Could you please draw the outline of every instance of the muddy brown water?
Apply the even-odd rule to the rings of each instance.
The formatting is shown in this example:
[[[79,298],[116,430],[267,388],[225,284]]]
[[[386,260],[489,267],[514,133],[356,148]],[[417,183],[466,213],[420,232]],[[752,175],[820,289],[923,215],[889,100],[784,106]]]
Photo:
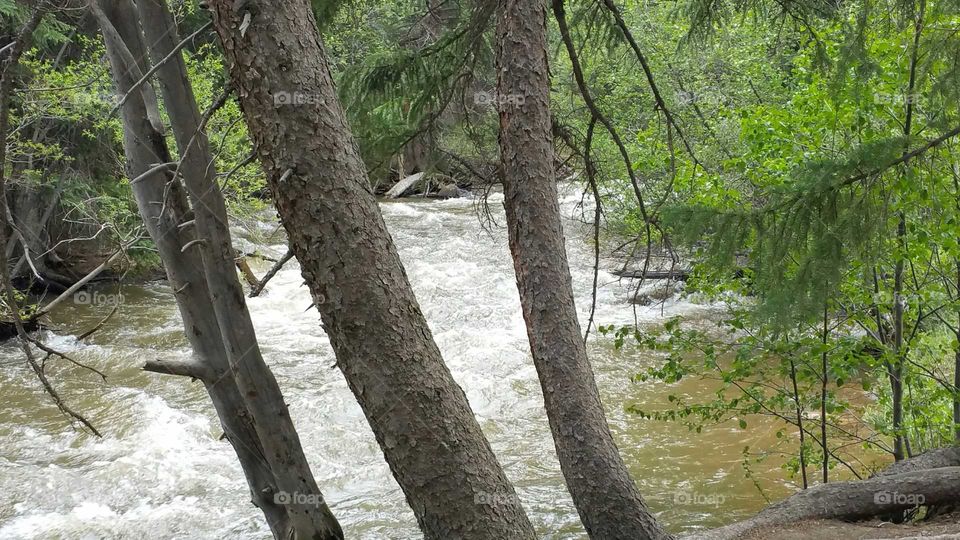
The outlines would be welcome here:
[[[183,379],[144,373],[139,368],[147,358],[175,358],[189,353],[171,295],[165,284],[123,287],[121,298],[113,289],[98,289],[58,310],[44,340],[108,374],[108,382],[52,359],[48,366],[62,394],[96,423],[106,436],[100,441],[71,427],[44,396],[13,343],[0,346],[0,539],[270,538],[261,514],[251,505],[241,470],[221,431],[202,386]],[[542,538],[569,539],[585,537],[559,471],[528,347],[504,229],[483,230],[471,200],[383,203],[382,208],[420,302],[450,369],[462,387]],[[674,532],[688,532],[744,518],[794,490],[777,455],[744,469],[744,446],[760,449],[774,445],[777,422],[753,419],[747,431],[726,424],[695,433],[677,424],[646,420],[625,412],[626,405],[668,409],[667,395],[678,394],[709,399],[713,388],[693,379],[673,385],[631,382],[632,376],[654,361],[648,353],[613,348],[612,338],[590,338],[591,357],[616,440],[649,505]],[[350,539],[420,538],[415,521],[385,463],[362,413],[334,364],[334,358],[294,261],[250,305],[263,353],[279,379],[319,484]],[[592,251],[588,231],[574,219],[567,223],[568,248],[579,308],[586,321],[592,277]],[[634,285],[602,272],[596,320],[604,325],[632,323],[634,309],[627,301]],[[678,313],[706,324],[719,308],[674,298],[664,304],[637,308],[641,324],[657,324]],[[73,337],[95,324],[118,301],[122,308],[94,337],[80,344]],[[564,212],[576,219],[578,195],[572,192],[563,201]],[[280,239],[259,248],[276,256],[285,251]],[[503,221],[497,198],[493,199],[494,216]]]

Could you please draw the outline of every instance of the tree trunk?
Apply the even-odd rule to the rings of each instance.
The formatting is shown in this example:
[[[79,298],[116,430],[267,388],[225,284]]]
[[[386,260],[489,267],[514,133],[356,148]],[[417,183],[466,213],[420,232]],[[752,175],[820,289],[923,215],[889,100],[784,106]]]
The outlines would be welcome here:
[[[954,379],[953,415],[953,419],[955,431],[955,444],[960,444],[960,345],[958,345],[958,349],[955,354]],[[957,332],[957,339],[960,343],[960,332]]]
[[[197,235],[201,240],[196,246],[201,254],[206,281],[227,354],[237,385],[244,396],[265,453],[265,458],[274,475],[276,484],[260,488],[271,491],[276,501],[285,504],[291,531],[299,538],[343,538],[343,533],[324,500],[311,471],[279,386],[263,359],[235,267],[235,253],[230,236],[225,202],[216,180],[216,169],[184,62],[181,53],[172,54],[178,43],[176,25],[163,0],[137,0],[143,26],[152,57],[158,62],[169,57],[157,70],[162,94],[182,160],[181,167],[194,212]]]
[[[830,455],[828,446],[827,427],[827,405],[829,373],[827,342],[828,344],[828,309],[825,303],[823,314],[822,341],[823,349],[821,353],[821,380],[820,409],[820,423],[822,455],[822,481],[825,485],[829,480],[829,459]]]
[[[954,444],[960,444],[960,311],[956,312],[957,318],[957,325],[951,327],[955,334],[956,342],[954,353],[954,371],[953,394],[952,400],[953,404]],[[960,298],[960,259],[955,258],[953,262],[955,273],[955,278],[954,285],[957,293],[956,296],[951,296],[949,300],[955,300]],[[953,177],[955,203],[955,210],[960,212],[960,178],[955,174]],[[957,163],[952,165],[957,168]],[[946,324],[946,320],[940,319]]]
[[[181,247],[196,239],[192,231],[179,226],[188,221],[188,202],[179,181],[174,181],[168,169],[156,168],[152,164],[170,162],[170,157],[162,135],[156,131],[146,110],[147,106],[139,93],[134,93],[121,108],[127,173],[130,179],[140,179],[133,183],[134,196],[149,233],[156,244],[180,310],[187,336],[197,359],[177,362],[150,362],[147,370],[190,376],[200,379],[208,390],[227,437],[235,449],[251,490],[252,502],[262,510],[276,538],[290,538],[292,530],[302,534],[297,537],[310,537],[307,531],[298,529],[288,509],[275,501],[272,491],[279,483],[266,458],[266,453],[245,398],[236,384],[205,278],[203,262],[198,251],[190,249],[183,252]],[[128,0],[100,0],[96,11],[100,24],[117,30],[104,32],[107,53],[118,92],[127,93],[147,66],[130,67],[120,49],[126,46],[134,58],[146,59],[134,9]]]
[[[798,389],[796,368],[794,360],[790,358],[790,375],[793,391],[792,397],[795,405],[796,415],[796,424],[798,428],[800,445],[799,452],[799,465],[801,473],[803,489],[807,489],[809,485],[806,470],[805,445],[805,436],[802,406]]]
[[[906,457],[906,437],[903,422],[903,409],[904,327],[904,305],[905,301],[903,294],[904,259],[901,254],[895,264],[894,280],[893,313],[893,345],[894,359],[890,369],[890,376],[892,399],[892,418],[894,434],[894,457],[898,462]],[[897,231],[897,237],[901,249],[905,249],[906,224],[904,215],[901,211]]]
[[[714,530],[685,537],[700,540],[722,540],[740,538],[761,527],[777,525],[811,519],[841,519],[848,520],[863,519],[909,509],[921,505],[953,504],[960,499],[960,467],[947,467],[878,476],[862,481],[821,484],[800,492],[781,502],[771,505],[752,518]]]
[[[394,476],[402,488],[426,538],[534,538],[533,529],[471,411],[465,395],[447,369],[414,296],[399,257],[368,184],[368,179],[338,99],[310,5],[306,0],[267,0],[236,4],[230,0],[210,0],[210,6],[245,118],[293,249],[333,347],[340,368],[369,421]]]
[[[549,73],[547,60],[544,0],[506,0],[501,7],[497,31],[497,63],[501,161],[509,239],[528,336],[544,397],[545,405],[564,477],[587,532],[592,538],[633,540],[669,537],[646,507],[620,455],[607,424],[577,318],[562,231],[555,174],[549,103]]]

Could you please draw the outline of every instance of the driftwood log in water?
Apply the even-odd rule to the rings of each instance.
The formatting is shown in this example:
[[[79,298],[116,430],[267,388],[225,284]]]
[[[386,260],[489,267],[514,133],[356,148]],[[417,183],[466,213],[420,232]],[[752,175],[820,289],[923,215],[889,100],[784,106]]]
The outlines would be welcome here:
[[[238,252],[235,261],[236,266],[242,276],[249,287],[254,288],[259,285],[260,281],[256,276],[243,254]]]
[[[688,269],[677,268],[672,270],[614,270],[609,273],[621,277],[635,279],[649,279],[653,280],[666,279],[670,279],[678,281],[686,281],[690,276],[692,272]]]
[[[614,270],[609,273],[623,278],[655,280],[664,279],[670,279],[676,281],[685,281],[690,278],[692,274],[692,270],[688,268],[675,268],[671,270],[648,270],[644,272],[643,270]],[[733,271],[732,276],[736,278],[744,278],[744,269],[740,268]]]
[[[401,180],[385,193],[385,197],[390,199],[399,198],[409,191],[418,183],[423,179],[425,173],[421,172],[406,177]]]

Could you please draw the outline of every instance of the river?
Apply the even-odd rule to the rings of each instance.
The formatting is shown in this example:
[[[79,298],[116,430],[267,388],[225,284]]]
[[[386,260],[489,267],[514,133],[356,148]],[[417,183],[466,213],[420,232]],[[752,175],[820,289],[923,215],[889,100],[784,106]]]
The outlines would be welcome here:
[[[105,435],[102,441],[71,427],[42,392],[13,341],[0,346],[0,539],[270,538],[262,516],[251,504],[242,472],[228,443],[220,439],[220,427],[202,385],[179,378],[143,373],[139,368],[147,358],[176,358],[189,352],[169,288],[157,283],[123,287],[121,300],[111,288],[98,289],[86,304],[74,303],[57,309],[45,341],[108,374],[107,382],[56,359],[47,366],[66,401],[92,419]],[[503,224],[501,196],[493,195],[490,208],[501,228],[483,229],[472,200],[384,202],[381,206],[419,300],[448,366],[461,385],[541,537],[555,539],[586,538],[559,471],[529,350]],[[299,273],[294,260],[272,280],[263,296],[248,301],[264,354],[280,382],[317,480],[349,539],[419,539],[417,526],[362,414],[339,371]],[[590,337],[590,354],[611,425],[621,450],[650,507],[676,533],[724,524],[750,515],[765,505],[764,495],[780,499],[793,489],[777,458],[751,464],[749,478],[742,464],[744,446],[759,448],[772,444],[778,425],[760,420],[747,431],[725,424],[694,433],[679,425],[641,419],[624,411],[627,404],[668,409],[668,393],[709,396],[711,388],[691,379],[672,386],[631,382],[631,377],[653,361],[647,352],[614,349],[612,339]],[[588,228],[577,221],[579,193],[569,192],[563,198],[570,262],[578,304],[584,323],[589,309],[593,260]],[[601,271],[596,320],[603,325],[633,323],[633,306],[627,302],[634,285]],[[672,297],[663,306],[638,307],[641,324],[655,325],[676,314],[706,321],[718,308]],[[81,343],[74,338],[109,312],[111,301],[121,302],[120,312],[91,338]],[[276,256],[285,250],[280,238],[261,249]]]

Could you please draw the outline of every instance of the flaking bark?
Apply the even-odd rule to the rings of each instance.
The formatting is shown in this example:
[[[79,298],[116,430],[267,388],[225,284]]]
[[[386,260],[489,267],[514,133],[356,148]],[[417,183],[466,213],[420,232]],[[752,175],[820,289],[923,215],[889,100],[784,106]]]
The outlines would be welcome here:
[[[444,364],[381,215],[337,95],[310,5],[306,0],[262,0],[238,4],[228,0],[215,0],[208,2],[229,66],[232,80],[279,213],[343,373],[370,424],[387,461],[427,539],[470,538],[497,539],[534,538],[533,529],[470,408],[465,395]]]

